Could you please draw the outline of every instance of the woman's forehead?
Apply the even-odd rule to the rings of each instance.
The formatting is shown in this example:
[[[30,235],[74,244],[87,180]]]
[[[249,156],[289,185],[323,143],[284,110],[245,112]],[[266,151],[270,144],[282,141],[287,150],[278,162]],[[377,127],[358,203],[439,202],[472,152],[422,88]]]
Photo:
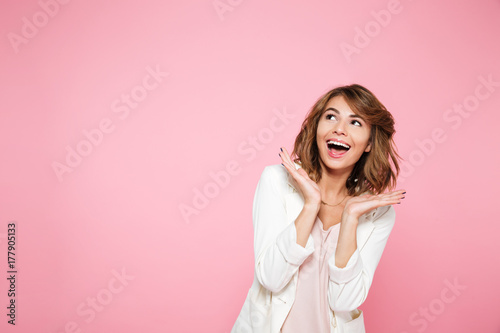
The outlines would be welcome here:
[[[342,113],[353,114],[361,116],[358,110],[341,95],[338,95],[331,98],[326,105],[324,111],[325,112],[329,110],[336,112]]]

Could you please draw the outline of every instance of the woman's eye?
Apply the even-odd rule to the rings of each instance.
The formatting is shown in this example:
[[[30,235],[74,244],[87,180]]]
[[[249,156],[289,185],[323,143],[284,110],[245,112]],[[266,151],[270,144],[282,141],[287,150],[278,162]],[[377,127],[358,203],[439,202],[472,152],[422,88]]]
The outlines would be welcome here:
[[[336,119],[336,115],[332,114],[328,114],[324,117],[328,120]],[[357,120],[353,120],[351,123],[357,126],[362,126],[361,122],[360,122]]]

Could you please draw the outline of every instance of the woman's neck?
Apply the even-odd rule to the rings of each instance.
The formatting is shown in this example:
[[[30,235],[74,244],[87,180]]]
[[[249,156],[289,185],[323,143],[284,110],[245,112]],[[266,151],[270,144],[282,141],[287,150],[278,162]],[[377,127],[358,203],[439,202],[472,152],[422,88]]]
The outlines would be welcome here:
[[[326,202],[332,202],[339,201],[343,198],[348,194],[348,190],[345,184],[351,172],[327,172],[323,169],[322,175],[318,185],[320,187],[322,200]]]

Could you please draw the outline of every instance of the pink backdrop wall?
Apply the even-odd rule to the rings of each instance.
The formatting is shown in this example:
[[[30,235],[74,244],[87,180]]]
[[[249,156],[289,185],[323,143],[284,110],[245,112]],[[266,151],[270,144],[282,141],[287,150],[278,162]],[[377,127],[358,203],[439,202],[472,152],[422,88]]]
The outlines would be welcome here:
[[[281,145],[291,150],[303,118],[317,97],[334,86],[357,82],[370,88],[396,117],[398,150],[405,160],[398,187],[408,190],[404,203],[397,207],[397,222],[380,263],[367,301],[362,306],[368,332],[500,332],[498,245],[499,154],[500,48],[498,41],[499,0],[468,1],[381,0],[361,2],[337,1],[245,1],[241,0],[133,1],[2,0],[0,14],[0,137],[0,259],[0,328],[1,332],[230,332],[253,278],[253,242],[251,208],[255,187],[265,165],[280,163],[277,152]],[[8,225],[16,221],[16,326],[8,324],[10,276],[7,272]]]

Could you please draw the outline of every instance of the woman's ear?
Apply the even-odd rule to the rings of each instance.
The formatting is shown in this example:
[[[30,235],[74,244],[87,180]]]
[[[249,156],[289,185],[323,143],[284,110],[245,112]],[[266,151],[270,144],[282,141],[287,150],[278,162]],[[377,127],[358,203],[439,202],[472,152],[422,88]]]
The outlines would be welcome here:
[[[365,152],[370,152],[371,150],[371,142],[369,142],[365,150]]]

